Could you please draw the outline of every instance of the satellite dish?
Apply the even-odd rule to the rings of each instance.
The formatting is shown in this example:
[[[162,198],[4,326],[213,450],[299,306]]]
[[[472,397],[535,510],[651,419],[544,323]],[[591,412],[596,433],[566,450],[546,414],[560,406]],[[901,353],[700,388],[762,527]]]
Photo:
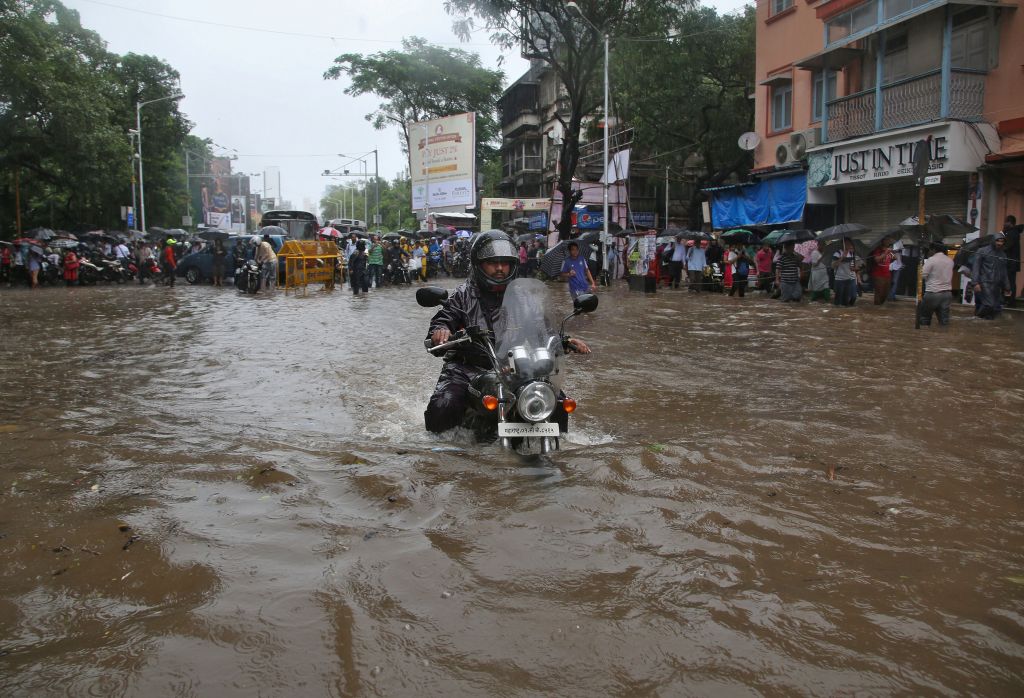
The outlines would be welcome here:
[[[755,132],[745,132],[738,138],[738,144],[740,148],[746,151],[752,151],[760,144],[760,138]]]

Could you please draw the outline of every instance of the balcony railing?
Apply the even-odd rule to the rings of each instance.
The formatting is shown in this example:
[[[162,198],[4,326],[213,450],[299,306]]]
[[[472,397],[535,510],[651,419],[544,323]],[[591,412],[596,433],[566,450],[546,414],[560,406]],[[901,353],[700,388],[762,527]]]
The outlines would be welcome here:
[[[950,75],[948,112],[943,114],[942,96],[943,90],[941,69],[883,85],[880,91],[882,100],[877,99],[879,91],[870,89],[827,102],[827,141],[834,142],[886,130],[923,123],[943,118],[979,119],[983,112],[985,73],[978,71],[954,68]]]

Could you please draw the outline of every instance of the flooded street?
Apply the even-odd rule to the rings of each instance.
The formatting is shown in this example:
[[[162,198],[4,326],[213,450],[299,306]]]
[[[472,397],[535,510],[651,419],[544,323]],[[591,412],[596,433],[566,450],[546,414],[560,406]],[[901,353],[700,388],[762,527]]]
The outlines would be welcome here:
[[[913,304],[796,307],[762,299],[603,291],[599,311],[569,325],[595,352],[569,359],[566,392],[580,402],[568,443],[551,457],[530,459],[424,432],[421,415],[441,365],[421,348],[429,317],[407,289],[252,298],[228,289],[103,287],[0,292],[0,693],[6,696],[691,695],[1021,695],[1024,691],[1024,314],[1007,313],[991,324],[957,311],[950,328],[913,329]],[[556,285],[550,291],[567,310],[566,289]]]

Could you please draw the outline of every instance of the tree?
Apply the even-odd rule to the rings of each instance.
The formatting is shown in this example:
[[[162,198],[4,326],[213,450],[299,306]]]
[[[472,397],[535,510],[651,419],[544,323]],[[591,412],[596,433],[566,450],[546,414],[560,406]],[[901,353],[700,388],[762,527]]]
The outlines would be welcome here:
[[[562,212],[558,227],[561,239],[567,238],[570,232],[572,210],[580,195],[571,187],[580,157],[580,135],[585,119],[594,114],[603,99],[603,82],[601,78],[604,58],[604,35],[609,36],[609,45],[616,46],[620,37],[649,35],[652,26],[691,4],[689,0],[581,0],[577,1],[587,21],[578,18],[568,9],[565,0],[445,0],[445,10],[455,18],[454,30],[465,40],[469,38],[479,20],[489,32],[491,41],[507,49],[520,48],[530,57],[541,59],[551,67],[564,86],[569,102],[568,117],[558,116],[563,128],[563,146],[559,154],[559,172],[556,189],[562,194]],[[672,24],[663,24],[658,31],[662,35]]]
[[[55,0],[16,0],[0,3],[0,170],[4,174],[0,192],[0,226],[6,232],[13,230],[15,194],[12,182],[16,173],[23,227],[120,226],[120,206],[130,202],[132,152],[127,131],[135,127],[134,101],[168,95],[178,74],[154,57],[120,57],[109,52],[99,35],[82,27],[77,13]],[[146,172],[153,179],[146,200],[159,210],[183,195],[182,179],[173,179],[174,160],[189,123],[177,112],[176,104],[169,102],[145,114]]]
[[[623,42],[613,64],[613,91],[617,112],[634,128],[634,143],[639,152],[671,154],[660,162],[681,165],[695,155],[701,166],[689,204],[690,220],[697,220],[702,187],[720,185],[734,174],[743,174],[752,164],[751,155],[737,146],[739,134],[753,129],[754,105],[748,95],[753,91],[755,15],[753,7],[748,6],[741,15],[718,15],[713,8],[699,7],[676,14],[673,24],[678,39],[653,52],[647,43]]]
[[[351,53],[338,56],[324,75],[325,79],[337,79],[348,75],[350,82],[343,92],[353,97],[372,93],[382,100],[378,109],[365,117],[380,131],[390,125],[399,126],[404,153],[409,151],[408,123],[466,112],[476,112],[477,162],[485,162],[495,157],[497,140],[500,133],[496,116],[496,101],[502,90],[503,72],[483,68],[478,55],[457,49],[447,49],[431,45],[421,38],[402,39],[402,50],[366,55]]]

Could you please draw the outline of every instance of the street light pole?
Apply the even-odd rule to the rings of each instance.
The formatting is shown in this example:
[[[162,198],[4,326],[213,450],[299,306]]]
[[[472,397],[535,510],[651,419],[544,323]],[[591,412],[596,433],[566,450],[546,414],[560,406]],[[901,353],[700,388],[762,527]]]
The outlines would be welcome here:
[[[178,100],[185,96],[181,93],[176,94],[142,102],[136,102],[136,125],[138,149],[139,169],[139,186],[141,222],[141,231],[146,232],[144,185],[141,128],[141,107],[154,103],[167,100]]]
[[[135,149],[135,137],[138,135],[136,131],[129,129],[128,134],[130,138],[131,146],[131,165],[132,169],[131,176],[132,217],[132,222],[133,226],[129,226],[130,229],[138,229],[132,227],[138,225],[138,221],[135,219],[138,214],[136,207],[136,170],[135,163],[137,155]]]
[[[603,36],[604,50],[604,64],[603,68],[604,88],[604,103],[603,156],[604,174],[603,181],[603,231],[601,240],[603,244],[607,245],[609,241],[609,189],[610,183],[609,160],[609,41],[609,34],[598,29],[584,14],[576,2],[570,1],[565,6],[568,12],[584,21],[597,33]]]

